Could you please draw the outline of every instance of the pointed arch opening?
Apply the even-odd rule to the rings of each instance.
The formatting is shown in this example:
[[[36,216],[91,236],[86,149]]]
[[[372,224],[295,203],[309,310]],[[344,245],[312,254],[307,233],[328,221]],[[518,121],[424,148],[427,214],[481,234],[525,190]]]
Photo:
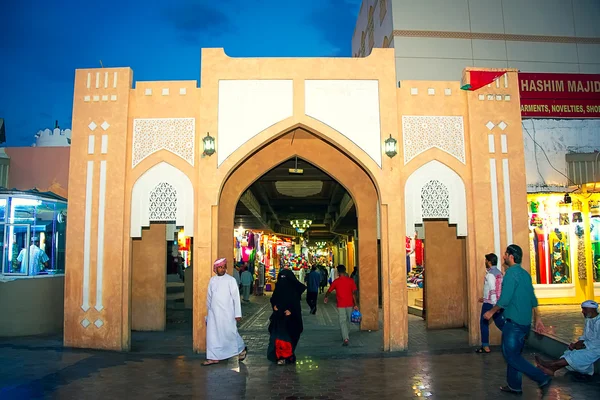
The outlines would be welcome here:
[[[306,169],[305,174],[318,172],[320,179],[308,177],[302,187],[287,183],[276,184],[277,178],[269,184],[270,189],[289,198],[299,195],[306,196],[317,196],[324,190],[320,183],[327,177],[331,181],[339,185],[341,198],[331,207],[321,204],[318,212],[324,216],[319,221],[320,229],[328,226],[324,222],[326,214],[341,215],[345,208],[353,209],[356,214],[357,228],[356,239],[346,240],[346,247],[349,242],[355,245],[355,260],[353,264],[360,267],[360,301],[363,318],[361,330],[380,330],[379,311],[380,283],[378,263],[377,218],[378,193],[375,185],[366,171],[341,150],[314,134],[303,129],[296,129],[266,144],[247,156],[228,177],[223,186],[219,197],[218,210],[218,242],[217,257],[233,258],[236,252],[234,236],[240,222],[238,205],[241,201],[247,215],[251,215],[255,224],[261,219],[273,219],[273,213],[261,198],[262,194],[252,188],[262,177],[267,176],[275,169],[280,168],[279,174],[288,174],[290,159],[294,164],[296,157],[305,168],[292,168],[297,170]],[[285,220],[285,230],[281,229],[278,235],[299,238],[294,233],[291,225],[286,226],[290,221]],[[263,221],[262,231],[266,232],[269,221]],[[310,219],[298,214],[298,219]],[[344,191],[349,195],[344,200]]]

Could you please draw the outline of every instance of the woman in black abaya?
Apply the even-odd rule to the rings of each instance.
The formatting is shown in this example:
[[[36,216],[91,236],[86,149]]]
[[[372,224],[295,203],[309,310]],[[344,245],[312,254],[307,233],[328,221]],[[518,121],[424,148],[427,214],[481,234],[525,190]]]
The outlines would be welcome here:
[[[273,309],[273,312],[270,318],[269,330],[270,336],[267,358],[271,361],[277,362],[278,365],[283,365],[287,363],[294,363],[296,359],[295,354],[295,350],[301,334],[303,330],[303,325],[301,311],[301,295],[306,289],[305,285],[299,282],[291,270],[287,269],[282,269],[279,273],[275,289],[270,301]]]

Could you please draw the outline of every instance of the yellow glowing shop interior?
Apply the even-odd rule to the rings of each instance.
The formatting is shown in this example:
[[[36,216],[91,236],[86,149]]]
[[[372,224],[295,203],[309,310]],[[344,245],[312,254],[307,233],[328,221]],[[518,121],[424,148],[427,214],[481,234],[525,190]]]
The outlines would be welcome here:
[[[536,193],[528,194],[530,262],[532,279],[540,304],[578,304],[588,298],[594,298],[594,291],[600,290],[600,193],[573,193]]]

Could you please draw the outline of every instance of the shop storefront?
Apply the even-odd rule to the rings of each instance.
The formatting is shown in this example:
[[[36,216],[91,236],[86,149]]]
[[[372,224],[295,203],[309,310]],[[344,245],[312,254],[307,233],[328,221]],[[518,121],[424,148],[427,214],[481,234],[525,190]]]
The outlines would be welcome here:
[[[0,280],[0,336],[20,336],[55,333],[62,329],[64,310],[64,286],[67,209],[67,200],[50,192],[26,191],[13,191],[2,189],[0,193],[0,239],[2,243],[2,256]]]
[[[254,295],[261,295],[265,292],[271,292],[274,290],[276,281],[280,268],[290,264],[290,261],[295,253],[294,238],[280,236],[262,231],[247,230],[241,227],[234,231],[234,259],[237,265],[242,268],[247,267],[252,274],[254,279]]]
[[[35,191],[0,191],[0,238],[2,238],[2,278],[36,277],[60,274],[64,274],[65,268],[65,259],[67,204],[65,199],[49,192],[43,193]]]
[[[596,184],[595,171],[597,164],[597,150],[600,140],[596,138],[598,125],[600,98],[600,76],[580,74],[535,74],[521,73],[519,77],[528,180],[528,208],[529,242],[531,275],[540,304],[578,304],[587,299],[600,296],[600,191]]]
[[[544,193],[532,193],[528,195],[529,217],[529,237],[531,276],[541,304],[578,304],[593,295],[591,288],[597,287],[600,280],[600,222],[599,193],[586,194]]]

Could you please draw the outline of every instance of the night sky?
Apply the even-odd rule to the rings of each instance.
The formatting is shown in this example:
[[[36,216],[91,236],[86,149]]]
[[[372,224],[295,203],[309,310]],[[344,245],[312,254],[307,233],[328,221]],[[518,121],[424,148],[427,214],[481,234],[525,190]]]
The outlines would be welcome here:
[[[6,119],[7,146],[30,146],[38,129],[53,128],[56,119],[62,129],[71,127],[74,70],[78,68],[97,68],[101,59],[105,67],[132,67],[135,81],[172,80],[200,80],[200,49],[204,47],[223,47],[228,55],[234,57],[280,57],[351,56],[351,40],[361,0],[144,0],[62,0],[4,0],[0,6],[0,116]]]

